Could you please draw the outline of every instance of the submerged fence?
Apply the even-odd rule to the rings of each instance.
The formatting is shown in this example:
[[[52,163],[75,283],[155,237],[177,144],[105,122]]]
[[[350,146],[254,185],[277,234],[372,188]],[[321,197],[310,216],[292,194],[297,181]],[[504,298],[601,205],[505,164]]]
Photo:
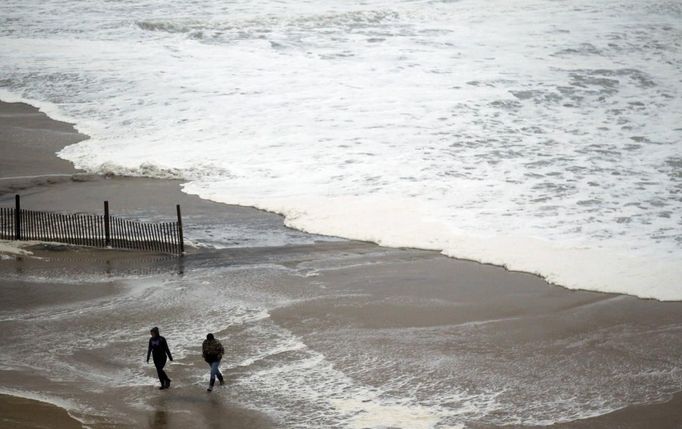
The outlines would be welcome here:
[[[16,195],[14,208],[0,208],[0,239],[48,241],[86,246],[150,251],[183,254],[184,248],[182,222],[180,206],[176,205],[177,222],[150,223],[116,217],[109,214],[108,200],[104,202],[104,214],[66,214],[42,211],[26,210],[21,208],[19,195]]]

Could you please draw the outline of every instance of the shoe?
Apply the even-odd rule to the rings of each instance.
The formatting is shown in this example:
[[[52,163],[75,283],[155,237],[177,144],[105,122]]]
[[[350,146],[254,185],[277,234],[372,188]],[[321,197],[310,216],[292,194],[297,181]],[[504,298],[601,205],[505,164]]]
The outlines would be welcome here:
[[[167,386],[165,385],[161,385],[163,386],[159,387],[159,390],[163,390],[167,389]]]
[[[212,385],[211,387],[210,385],[207,389],[207,392],[211,392],[213,389]]]
[[[221,379],[220,378],[219,383],[221,386],[225,384],[223,379]]]
[[[166,381],[166,385],[165,383],[166,388],[169,388],[171,383],[171,380],[169,379],[167,380]]]

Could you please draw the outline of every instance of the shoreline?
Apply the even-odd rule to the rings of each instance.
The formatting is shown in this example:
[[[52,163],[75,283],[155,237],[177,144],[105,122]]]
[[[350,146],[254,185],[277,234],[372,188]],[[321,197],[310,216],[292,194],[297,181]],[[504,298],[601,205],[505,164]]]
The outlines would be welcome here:
[[[306,320],[324,320],[324,315],[330,313],[364,329],[454,326],[509,317],[512,326],[520,315],[529,319],[510,332],[520,344],[528,340],[524,337],[542,338],[545,333],[531,322],[539,315],[568,311],[574,307],[581,311],[577,315],[592,320],[593,327],[587,327],[587,323],[551,319],[557,330],[577,330],[573,325],[583,323],[588,333],[589,329],[602,329],[637,317],[642,323],[663,325],[680,323],[676,313],[682,308],[680,302],[664,302],[614,293],[572,290],[547,282],[538,275],[505,269],[505,267],[448,257],[437,252],[417,249],[390,249],[366,242],[326,239],[284,227],[281,216],[249,207],[222,205],[180,192],[180,180],[84,175],[50,152],[57,146],[43,131],[54,130],[61,138],[58,144],[88,137],[68,131],[69,124],[57,123],[31,106],[10,106],[10,116],[23,117],[28,122],[39,121],[37,134],[44,134],[35,142],[52,142],[42,153],[32,152],[24,164],[10,162],[16,151],[0,143],[0,171],[20,175],[30,163],[30,173],[40,173],[40,169],[58,170],[59,177],[0,181],[0,201],[12,197],[16,189],[30,191],[25,200],[34,210],[72,210],[74,201],[79,201],[77,210],[99,211],[104,191],[115,208],[126,215],[163,216],[178,200],[183,204],[183,210],[196,223],[208,229],[207,237],[216,232],[210,229],[211,222],[223,228],[246,225],[246,231],[234,249],[198,249],[186,258],[185,265],[192,267],[272,263],[271,260],[283,266],[327,259],[323,255],[350,254],[361,263],[324,272],[320,276],[331,289],[356,290],[367,279],[386,283],[380,291],[381,300],[367,304],[359,299],[351,309],[345,301],[306,301],[270,312],[273,320],[305,340],[307,344],[331,356],[334,354],[324,340],[317,344],[317,329],[335,330],[333,320],[311,330]],[[79,251],[54,252],[48,249],[37,250],[45,260],[27,258],[21,263],[21,274],[14,274],[18,283],[0,281],[4,290],[26,290],[28,284],[59,270],[60,277],[87,275],[88,280],[103,272],[114,278],[147,272],[167,277],[187,269],[174,262],[139,256],[139,254],[85,248]],[[653,402],[641,405],[626,405],[622,409],[587,419],[558,423],[549,427],[643,427],[629,424],[637,414],[657,420],[658,428],[673,428],[681,414],[678,407],[682,397],[682,386],[664,403]],[[430,294],[437,304],[447,297],[457,304],[440,307],[411,307],[390,301],[395,294],[414,287],[410,279],[417,277],[421,283],[438,285]],[[64,288],[40,302],[28,303],[19,298],[4,305],[30,308],[55,302],[73,302],[74,299],[93,299],[79,291]],[[271,427],[273,422],[251,410],[244,411],[232,404],[222,411],[242,422],[251,421],[255,427]],[[189,394],[182,390],[183,405],[193,413],[201,412],[201,407],[185,397]],[[119,286],[114,283],[98,292],[104,296],[117,293]],[[595,306],[604,306],[606,314],[588,313],[590,317],[580,315]],[[450,291],[452,279],[462,278],[456,291]],[[498,427],[494,425],[473,423],[467,427],[482,428]],[[300,243],[292,246],[271,245],[290,240]],[[0,374],[0,382],[4,383],[14,378]],[[381,261],[386,267],[375,267],[373,261]],[[29,125],[20,133],[31,134]],[[465,302],[468,307],[463,309],[458,302]],[[7,103],[0,102],[0,107],[7,108]],[[251,243],[250,234],[258,237]],[[498,297],[501,292],[511,296]],[[171,423],[159,427],[174,427]]]
[[[500,249],[512,249],[510,254],[502,260],[494,250],[492,254],[482,253],[478,245],[479,239],[471,239],[465,236],[459,237],[464,244],[455,252],[448,251],[446,244],[440,243],[434,246],[404,245],[399,242],[387,244],[365,239],[337,226],[335,231],[310,232],[305,223],[297,225],[297,219],[288,219],[286,213],[248,204],[222,203],[215,199],[210,201],[234,207],[244,207],[275,215],[282,219],[287,227],[304,233],[370,243],[393,248],[407,248],[428,251],[435,251],[453,259],[467,261],[504,268],[510,272],[526,273],[539,277],[549,284],[571,290],[625,295],[665,302],[682,302],[682,298],[675,282],[672,288],[661,288],[656,285],[663,284],[669,286],[671,281],[679,271],[673,261],[663,257],[653,260],[644,259],[640,256],[617,253],[617,249],[593,249],[584,255],[569,248],[555,247],[551,242],[528,237],[521,238],[510,235],[500,239]],[[56,149],[51,155],[70,166],[71,172],[65,175],[58,173],[37,175],[32,182],[30,178],[25,179],[26,185],[15,185],[23,189],[39,184],[50,184],[61,181],[86,181],[95,178],[108,177],[159,180],[176,180],[180,187],[189,181],[175,178],[173,172],[170,177],[137,176],[134,170],[131,175],[111,173],[88,173],[75,169],[70,161],[56,157]],[[72,119],[60,113],[57,107],[50,103],[27,99],[5,91],[0,91],[0,97],[13,100],[12,103],[33,106],[46,115],[51,115],[62,124],[77,131],[80,139],[68,144],[76,143],[89,138],[77,124],[68,121]],[[644,266],[653,262],[660,268],[656,272],[669,273],[663,278],[659,278],[660,282],[649,281],[646,287],[640,288],[636,279],[642,273],[630,272],[628,267]],[[548,252],[553,254],[556,250],[556,256],[538,264],[529,264],[517,259],[516,255],[530,252],[538,255]],[[620,281],[612,284],[608,282],[608,278],[599,273],[606,266],[616,265],[621,267],[618,277]],[[577,281],[566,274],[567,270],[572,273],[589,272],[593,279],[587,282]],[[562,263],[555,261],[579,259],[583,261],[570,268],[564,267]],[[524,245],[524,252],[514,252],[519,245]],[[3,178],[0,178],[0,196],[3,192]],[[602,261],[598,266],[589,261],[594,259]],[[69,145],[63,145],[58,149],[62,149]],[[620,263],[623,259],[629,263]]]
[[[48,114],[40,108],[23,101],[9,102],[0,99],[0,104],[5,105],[10,104],[17,105],[17,110],[23,113],[32,109],[37,110],[48,120],[59,124],[60,129],[66,130],[70,127],[76,131],[78,137],[66,144],[62,141],[50,146],[46,151],[54,151],[51,155],[55,160],[59,160],[61,164],[65,163],[69,166],[61,165],[57,167],[58,173],[38,174],[32,176],[6,177],[0,177],[0,200],[8,193],[38,186],[47,186],[72,181],[87,181],[100,180],[106,177],[119,179],[146,180],[158,180],[176,182],[179,189],[185,181],[178,179],[139,177],[133,176],[101,175],[89,173],[76,169],[71,163],[56,156],[56,152],[69,144],[73,144],[90,138],[76,129],[75,124],[51,118]],[[449,256],[436,249],[431,249],[415,247],[396,247],[400,249],[411,249],[430,252],[436,252],[451,259],[504,269],[506,272],[526,274],[535,276],[552,286],[572,290],[590,292],[596,292],[588,289],[571,289],[549,281],[542,275],[527,271],[510,269],[503,265],[477,261],[473,259],[461,258]],[[233,207],[241,207],[275,216],[281,219],[282,224],[284,224],[284,216],[276,212],[249,206],[219,203],[211,201],[213,203]],[[327,238],[365,243],[381,247],[383,246],[373,242],[326,235]],[[286,226],[294,230],[314,236],[318,235]],[[6,166],[0,163],[0,171],[6,171]],[[615,295],[621,295],[621,293],[613,292],[600,292]],[[653,299],[659,301],[655,298],[639,298],[643,299]]]

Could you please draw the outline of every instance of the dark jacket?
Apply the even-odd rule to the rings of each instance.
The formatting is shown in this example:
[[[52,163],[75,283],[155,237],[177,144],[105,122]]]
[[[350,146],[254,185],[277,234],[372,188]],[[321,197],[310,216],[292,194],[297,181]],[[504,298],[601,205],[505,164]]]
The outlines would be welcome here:
[[[165,363],[166,359],[166,354],[172,362],[173,359],[166,340],[163,336],[150,337],[147,356],[147,362],[151,354],[155,363]]]
[[[202,344],[202,356],[206,362],[210,363],[221,360],[224,353],[224,349],[222,345],[219,341],[215,339],[211,340],[205,339]]]

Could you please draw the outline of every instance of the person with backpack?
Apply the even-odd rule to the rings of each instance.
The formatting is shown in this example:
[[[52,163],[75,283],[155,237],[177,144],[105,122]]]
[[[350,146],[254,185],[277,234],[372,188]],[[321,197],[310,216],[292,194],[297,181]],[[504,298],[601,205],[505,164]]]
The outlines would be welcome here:
[[[216,377],[219,381],[220,385],[224,385],[224,379],[219,369],[220,362],[224,353],[224,349],[221,343],[216,339],[212,333],[208,333],[202,344],[202,355],[204,359],[209,365],[211,369],[209,386],[207,389],[208,392],[212,392]]]

